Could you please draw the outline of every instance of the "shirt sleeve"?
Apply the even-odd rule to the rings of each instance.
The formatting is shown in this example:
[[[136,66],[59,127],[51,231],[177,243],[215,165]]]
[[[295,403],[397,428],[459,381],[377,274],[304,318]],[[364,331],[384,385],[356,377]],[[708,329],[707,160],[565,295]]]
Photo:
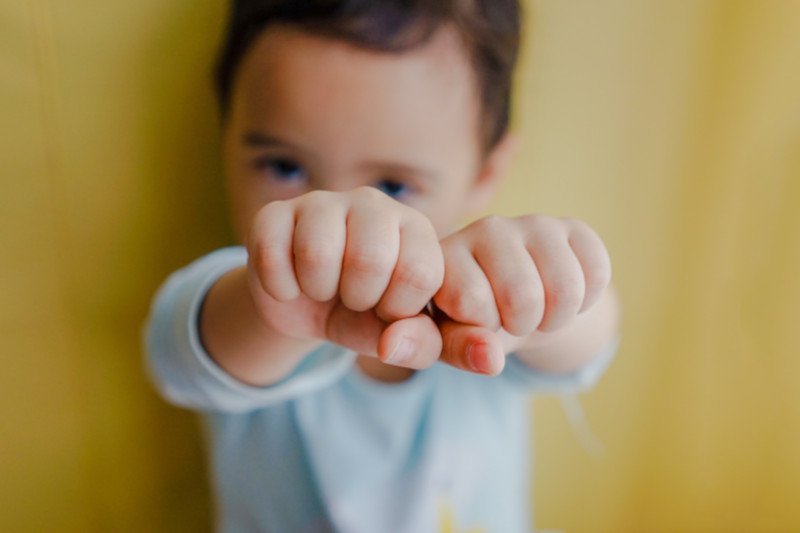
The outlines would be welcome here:
[[[573,393],[582,392],[592,388],[606,370],[614,358],[619,345],[619,339],[615,339],[601,350],[599,354],[582,367],[572,372],[564,373],[551,373],[534,369],[521,360],[514,354],[510,354],[506,360],[506,365],[500,377],[515,386],[539,393]]]
[[[279,382],[265,387],[252,386],[241,382],[226,372],[213,361],[202,346],[198,330],[198,318],[202,303],[208,290],[226,272],[246,264],[247,256],[244,247],[231,247],[218,250],[201,258],[171,275],[157,292],[143,330],[143,339],[146,366],[157,389],[168,401],[182,407],[203,411],[243,412],[283,402],[330,385],[349,371],[355,359],[355,354],[343,348],[327,343],[309,354],[292,373]]]

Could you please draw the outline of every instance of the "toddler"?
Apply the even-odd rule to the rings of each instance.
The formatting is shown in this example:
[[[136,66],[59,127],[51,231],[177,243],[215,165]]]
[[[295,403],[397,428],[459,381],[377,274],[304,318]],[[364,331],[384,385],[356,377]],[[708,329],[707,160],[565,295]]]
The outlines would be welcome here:
[[[222,118],[225,173],[233,226],[240,245],[212,252],[172,275],[157,293],[146,327],[147,360],[156,385],[168,401],[200,412],[208,433],[219,531],[417,533],[455,530],[512,533],[531,531],[528,392],[580,390],[593,384],[612,358],[617,334],[617,303],[609,286],[611,267],[603,241],[583,222],[534,214],[515,218],[491,216],[454,231],[459,218],[484,206],[507,168],[517,143],[508,130],[512,73],[519,43],[520,15],[517,0],[236,0],[215,74]]]

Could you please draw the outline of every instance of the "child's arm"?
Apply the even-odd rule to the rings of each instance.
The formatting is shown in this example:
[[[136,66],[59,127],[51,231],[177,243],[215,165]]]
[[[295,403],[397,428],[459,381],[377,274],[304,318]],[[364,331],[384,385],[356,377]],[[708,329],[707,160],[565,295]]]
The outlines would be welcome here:
[[[213,361],[238,380],[253,385],[270,385],[288,374],[319,342],[326,340],[400,366],[417,369],[429,366],[440,356],[441,336],[430,316],[421,313],[443,281],[443,261],[438,237],[425,216],[370,187],[346,192],[312,192],[293,199],[267,204],[255,217],[247,242],[249,265],[227,273],[210,290],[203,305],[200,323],[201,340]]]
[[[607,251],[597,234],[584,223],[573,219],[561,219],[539,215],[531,215],[517,218],[487,217],[442,240],[446,269],[443,286],[434,298],[437,306],[453,321],[475,325],[475,336],[490,340],[489,345],[496,346],[498,338],[505,350],[488,350],[482,358],[472,361],[462,353],[448,351],[449,338],[464,327],[448,320],[441,324],[444,346],[443,359],[461,368],[474,369],[475,363],[485,365],[486,373],[497,374],[504,366],[504,353],[514,352],[522,361],[539,371],[566,374],[586,366],[592,359],[605,352],[617,336],[619,310],[615,294],[610,287],[611,267]],[[493,339],[485,330],[499,331]]]

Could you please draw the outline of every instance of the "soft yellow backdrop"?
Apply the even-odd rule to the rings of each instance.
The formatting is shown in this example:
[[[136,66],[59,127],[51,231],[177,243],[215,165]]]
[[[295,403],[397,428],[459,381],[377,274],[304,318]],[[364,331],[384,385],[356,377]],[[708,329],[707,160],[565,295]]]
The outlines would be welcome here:
[[[713,531],[800,531],[800,119],[800,2],[790,0],[642,1],[543,0],[526,4],[532,16],[520,73],[516,124],[525,141],[520,158],[493,210],[512,215],[532,210],[586,218],[608,240],[625,309],[624,337],[618,359],[596,390],[582,398],[587,418],[602,447],[582,445],[554,398],[536,401],[536,524],[572,532]],[[0,229],[0,331],[3,357],[0,378],[0,531],[207,531],[211,514],[199,435],[192,416],[166,406],[149,389],[140,362],[138,331],[152,293],[170,270],[227,241],[209,66],[223,24],[224,1],[159,0],[109,1],[3,0],[0,4]]]

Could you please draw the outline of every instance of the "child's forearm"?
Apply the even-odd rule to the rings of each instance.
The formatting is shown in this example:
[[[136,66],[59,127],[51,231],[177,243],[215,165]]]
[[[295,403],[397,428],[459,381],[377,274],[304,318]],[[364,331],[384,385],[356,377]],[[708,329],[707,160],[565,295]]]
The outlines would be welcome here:
[[[246,266],[225,273],[209,291],[203,304],[199,321],[200,334],[204,347],[216,364],[236,379],[249,385],[264,386],[278,382],[295,368],[306,354],[313,350],[321,341],[293,339],[273,330],[260,319],[255,307],[248,287]]]
[[[576,317],[571,324],[554,332],[545,332],[537,331],[525,338],[506,337],[505,345],[507,353],[514,352],[518,358],[536,370],[553,373],[567,373],[580,369],[601,353],[618,335],[620,311],[617,295],[613,287],[608,287],[593,307]]]

